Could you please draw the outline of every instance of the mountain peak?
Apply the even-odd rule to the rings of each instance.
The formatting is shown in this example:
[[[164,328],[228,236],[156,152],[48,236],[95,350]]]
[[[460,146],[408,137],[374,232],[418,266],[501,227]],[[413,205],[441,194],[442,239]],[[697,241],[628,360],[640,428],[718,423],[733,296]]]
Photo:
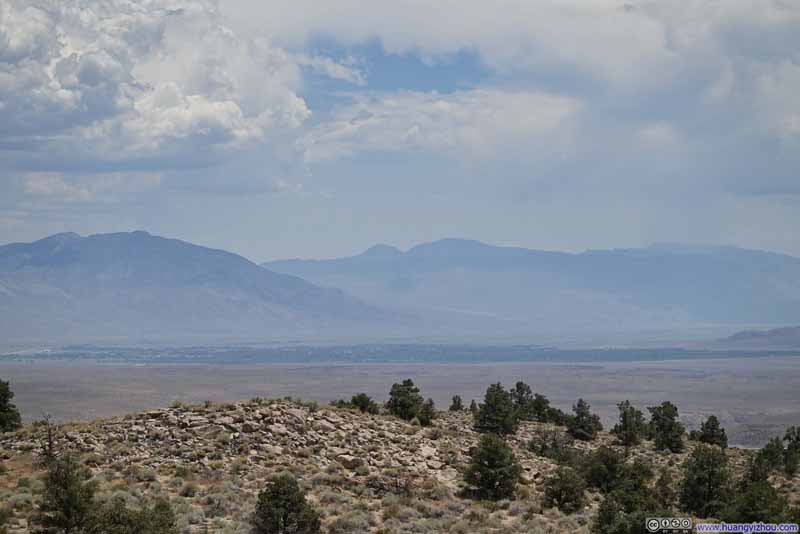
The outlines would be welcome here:
[[[42,243],[47,242],[64,242],[82,238],[79,234],[72,232],[62,232],[40,239],[38,242]]]
[[[362,257],[370,257],[385,258],[401,256],[403,253],[398,248],[384,244],[376,244],[359,255]]]

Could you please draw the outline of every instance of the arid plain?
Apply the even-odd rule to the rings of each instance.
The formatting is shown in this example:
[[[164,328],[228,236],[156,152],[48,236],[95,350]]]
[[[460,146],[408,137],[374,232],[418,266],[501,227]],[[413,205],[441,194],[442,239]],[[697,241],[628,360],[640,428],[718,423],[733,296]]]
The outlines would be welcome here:
[[[140,365],[58,361],[0,363],[0,375],[15,385],[17,403],[27,422],[49,414],[59,420],[83,420],[166,406],[177,400],[184,402],[235,401],[257,396],[281,398],[287,396],[325,403],[363,391],[379,400],[384,400],[392,383],[411,376],[425,394],[435,400],[439,409],[446,409],[452,395],[459,394],[466,400],[481,399],[488,384],[499,381],[511,387],[518,379],[529,383],[533,390],[547,395],[555,405],[568,410],[578,397],[584,397],[609,425],[616,415],[616,403],[627,398],[643,409],[669,399],[676,404],[689,429],[698,426],[702,417],[716,413],[735,445],[756,446],[800,420],[800,358],[770,357],[636,362],[558,363],[502,363],[480,364],[435,363],[281,364],[152,364]]]

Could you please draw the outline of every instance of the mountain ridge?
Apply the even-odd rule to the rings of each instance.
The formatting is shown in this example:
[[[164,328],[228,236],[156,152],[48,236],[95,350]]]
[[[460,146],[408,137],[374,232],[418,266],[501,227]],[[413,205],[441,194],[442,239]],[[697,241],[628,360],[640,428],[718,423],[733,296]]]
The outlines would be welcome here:
[[[279,333],[333,331],[350,323],[379,324],[393,316],[374,306],[369,306],[337,289],[317,286],[293,275],[272,272],[234,253],[137,231],[83,236],[72,233],[57,234],[37,241],[0,246],[0,310],[4,318],[3,335],[14,337],[26,332],[33,337],[60,338],[64,337],[141,336],[227,334],[266,337]]]
[[[335,286],[374,304],[445,314],[494,316],[500,320],[491,327],[506,325],[521,330],[639,328],[705,324],[781,324],[800,322],[800,259],[783,254],[734,247],[657,244],[643,248],[591,250],[575,253],[490,245],[479,241],[449,238],[414,246],[402,253],[365,260],[363,254],[327,260],[279,260],[261,264],[275,271],[298,275],[319,284]]]

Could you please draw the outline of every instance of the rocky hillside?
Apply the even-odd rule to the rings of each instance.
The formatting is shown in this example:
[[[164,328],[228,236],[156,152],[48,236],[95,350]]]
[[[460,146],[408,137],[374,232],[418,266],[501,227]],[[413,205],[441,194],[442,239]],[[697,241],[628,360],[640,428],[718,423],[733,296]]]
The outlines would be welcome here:
[[[247,520],[254,507],[256,496],[270,476],[288,469],[308,491],[309,498],[322,513],[323,532],[338,533],[461,532],[589,532],[601,496],[592,491],[584,510],[570,515],[542,506],[543,485],[558,466],[551,460],[534,454],[527,446],[531,438],[554,427],[525,421],[510,440],[524,473],[515,500],[489,503],[463,497],[463,472],[479,436],[472,430],[470,412],[440,412],[431,427],[423,428],[386,415],[366,415],[359,412],[284,400],[255,399],[236,404],[173,407],[92,422],[67,424],[57,428],[58,449],[78,452],[100,485],[100,498],[122,495],[133,506],[155,496],[167,496],[173,504],[183,532],[247,533]],[[9,533],[29,532],[28,526],[42,485],[35,459],[43,447],[46,427],[40,424],[0,436],[0,499],[13,509]],[[639,457],[674,471],[677,479],[681,464],[694,445],[682,454],[657,453],[649,441],[630,450],[629,462]],[[800,476],[790,481],[779,477],[772,483],[795,502],[800,496]],[[736,472],[743,470],[748,451],[728,449],[729,462]],[[610,434],[603,433],[595,441],[575,446],[594,449],[604,444],[621,451]]]

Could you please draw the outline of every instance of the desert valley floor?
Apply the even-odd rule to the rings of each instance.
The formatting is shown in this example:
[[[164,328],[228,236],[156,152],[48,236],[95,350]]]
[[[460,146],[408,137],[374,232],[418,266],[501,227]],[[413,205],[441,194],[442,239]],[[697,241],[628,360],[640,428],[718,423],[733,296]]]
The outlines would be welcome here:
[[[16,385],[16,401],[26,421],[38,419],[46,412],[59,420],[81,420],[118,415],[145,409],[168,406],[172,402],[235,401],[257,396],[278,398],[289,396],[325,403],[363,391],[379,400],[385,400],[392,383],[411,376],[425,395],[434,399],[440,409],[446,409],[452,395],[459,394],[467,401],[481,398],[488,384],[499,381],[511,387],[518,379],[529,383],[533,390],[547,395],[555,405],[568,410],[579,396],[586,398],[608,426],[616,415],[616,403],[627,398],[642,408],[668,400],[677,404],[682,417],[690,428],[710,413],[716,414],[727,429],[733,445],[758,446],[787,426],[800,422],[798,395],[800,384],[800,360],[794,356],[645,362],[551,363],[434,364],[410,363],[201,365],[185,364],[155,365],[95,364],[87,362],[0,362],[0,376]]]

